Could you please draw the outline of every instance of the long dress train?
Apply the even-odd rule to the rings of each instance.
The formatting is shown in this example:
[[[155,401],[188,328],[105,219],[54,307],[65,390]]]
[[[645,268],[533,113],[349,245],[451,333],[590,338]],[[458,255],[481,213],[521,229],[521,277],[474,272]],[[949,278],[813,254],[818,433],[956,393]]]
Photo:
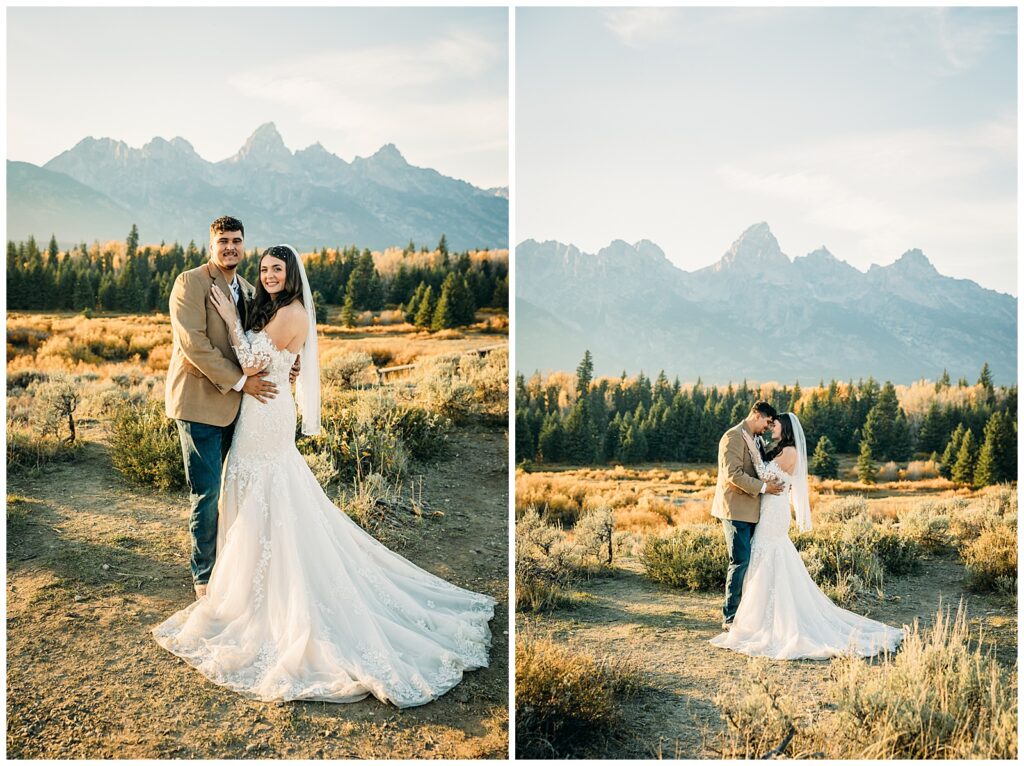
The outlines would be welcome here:
[[[352,702],[371,695],[402,708],[428,703],[458,684],[464,671],[487,666],[495,598],[457,587],[411,563],[372,538],[330,501],[295,446],[296,407],[287,376],[296,354],[275,348],[265,332],[246,333],[253,355],[269,360],[268,375],[282,393],[265,403],[244,396],[222,480],[216,561],[206,595],[153,629],[156,642],[194,666],[210,680],[246,696],[264,700],[312,700]]]

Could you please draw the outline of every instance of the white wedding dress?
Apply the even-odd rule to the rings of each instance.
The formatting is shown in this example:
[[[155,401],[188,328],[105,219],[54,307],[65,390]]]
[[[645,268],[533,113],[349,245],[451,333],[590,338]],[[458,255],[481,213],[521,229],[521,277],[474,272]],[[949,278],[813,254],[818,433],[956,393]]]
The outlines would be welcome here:
[[[245,395],[224,469],[219,510],[217,556],[206,595],[153,629],[157,643],[194,666],[210,680],[246,696],[263,700],[312,700],[349,703],[371,695],[402,708],[431,702],[457,684],[466,670],[487,666],[495,598],[457,587],[407,561],[367,534],[326,496],[295,445],[296,407],[287,375],[296,355],[276,348],[265,331],[245,333],[255,358],[269,360],[268,375],[282,393],[265,403]]]
[[[895,649],[903,639],[903,631],[837,607],[814,583],[788,533],[791,521],[789,491],[794,479],[772,460],[763,466],[762,479],[774,478],[786,484],[786,490],[779,495],[765,494],[761,498],[760,517],[752,537],[750,561],[743,583],[741,600],[730,630],[711,639],[713,645],[734,650],[743,654],[779,659],[824,659],[847,653],[870,656]]]

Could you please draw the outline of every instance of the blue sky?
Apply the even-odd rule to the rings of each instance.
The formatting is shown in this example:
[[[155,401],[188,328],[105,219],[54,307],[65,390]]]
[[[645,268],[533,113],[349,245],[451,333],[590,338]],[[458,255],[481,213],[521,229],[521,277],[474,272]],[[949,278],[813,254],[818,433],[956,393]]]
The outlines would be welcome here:
[[[8,8],[8,158],[42,164],[86,136],[116,138],[138,148],[155,136],[187,138],[205,159],[216,162],[235,153],[258,125],[273,120],[292,151],[318,141],[345,160],[371,154],[385,143],[395,143],[409,162],[486,187],[508,184],[508,11],[504,8],[287,8]]]
[[[920,247],[943,274],[974,279],[986,287],[1016,293],[1017,64],[1016,9],[706,8],[519,8],[516,17],[516,239],[559,239],[593,253],[613,239],[652,239],[677,264],[688,271],[714,263],[748,225],[767,220],[785,253],[794,258],[822,246],[863,271],[872,263],[889,264],[908,248]]]

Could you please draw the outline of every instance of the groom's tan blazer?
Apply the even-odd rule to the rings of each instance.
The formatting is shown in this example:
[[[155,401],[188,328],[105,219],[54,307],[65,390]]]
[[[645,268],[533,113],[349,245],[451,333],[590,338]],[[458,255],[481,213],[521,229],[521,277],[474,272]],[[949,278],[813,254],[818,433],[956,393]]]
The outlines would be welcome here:
[[[712,516],[722,519],[755,523],[759,521],[760,511],[761,489],[764,483],[756,474],[752,458],[742,434],[750,432],[745,423],[741,422],[725,432],[719,443],[717,484],[712,509]]]
[[[165,409],[167,417],[219,426],[229,426],[238,415],[242,394],[232,389],[242,377],[243,371],[231,347],[227,326],[215,308],[210,297],[212,285],[217,284],[229,299],[232,293],[227,281],[217,266],[209,263],[179,274],[175,281],[170,297],[170,315],[173,338],[172,352],[167,374],[165,392]],[[239,313],[243,323],[255,295],[254,287],[239,276]]]

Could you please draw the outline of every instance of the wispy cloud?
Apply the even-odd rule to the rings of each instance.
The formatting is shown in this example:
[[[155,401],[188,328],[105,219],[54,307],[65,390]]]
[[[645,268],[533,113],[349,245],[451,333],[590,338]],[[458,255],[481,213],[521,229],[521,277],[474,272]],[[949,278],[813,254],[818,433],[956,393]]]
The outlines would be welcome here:
[[[864,48],[903,67],[922,68],[940,76],[955,75],[977,67],[984,58],[1002,39],[1016,35],[1016,14],[1013,8],[887,8],[882,10],[868,10],[855,16],[855,25]]]
[[[504,51],[489,40],[472,33],[454,32],[418,47],[383,45],[343,51],[319,52],[241,72],[229,78],[229,84],[248,96],[290,109],[306,125],[335,132],[345,147],[363,155],[381,146],[384,137],[406,151],[429,147],[432,153],[453,143],[465,149],[483,151],[507,142],[507,101],[503,94],[473,86],[474,81],[504,62]]]
[[[842,137],[734,160],[718,167],[718,177],[731,189],[745,194],[767,206],[780,206],[799,211],[796,220],[856,238],[865,252],[886,253],[887,248],[906,248],[932,240],[937,229],[966,249],[979,235],[1001,233],[1011,237],[1015,234],[1015,192],[1012,178],[1016,160],[1016,127],[1013,118],[956,129],[921,129]]]
[[[973,9],[938,8],[936,12],[935,25],[936,42],[946,62],[953,70],[960,71],[973,67],[990,49],[999,38],[1016,33],[1016,14],[1003,12],[995,14],[971,12]]]
[[[649,42],[667,38],[672,36],[678,15],[676,9],[666,8],[628,8],[605,11],[605,26],[625,45],[631,47],[639,47]]]

